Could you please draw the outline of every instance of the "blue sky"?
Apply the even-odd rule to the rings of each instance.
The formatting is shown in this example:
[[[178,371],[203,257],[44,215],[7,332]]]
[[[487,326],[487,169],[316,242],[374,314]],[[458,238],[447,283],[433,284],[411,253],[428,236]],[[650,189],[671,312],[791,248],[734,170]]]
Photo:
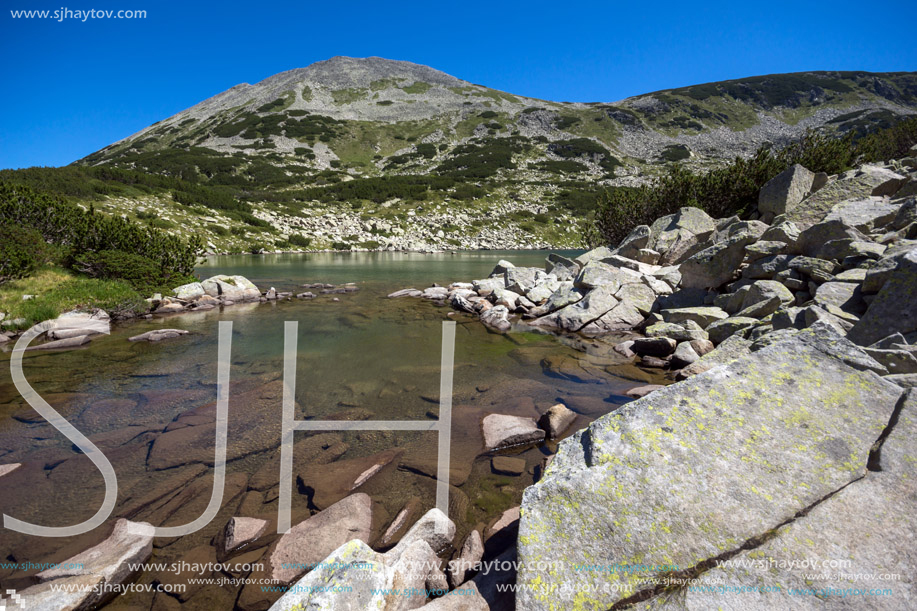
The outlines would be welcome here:
[[[239,83],[253,83],[279,72],[338,55],[387,57],[429,65],[463,79],[518,94],[559,101],[611,101],[660,89],[754,75],[809,70],[917,71],[917,49],[904,24],[917,22],[917,8],[910,2],[778,2],[474,2],[235,2],[208,3],[137,0],[5,0],[0,19],[1,74],[5,94],[0,99],[0,168],[66,164]],[[62,9],[147,10],[146,19],[39,20],[13,19],[9,11],[21,9]]]

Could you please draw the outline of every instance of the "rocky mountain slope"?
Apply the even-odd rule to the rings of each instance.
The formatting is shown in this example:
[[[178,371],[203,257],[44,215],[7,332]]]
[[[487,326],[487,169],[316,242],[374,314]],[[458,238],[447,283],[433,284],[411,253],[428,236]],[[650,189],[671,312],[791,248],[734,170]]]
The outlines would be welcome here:
[[[240,84],[79,161],[82,166],[125,168],[179,177],[237,200],[264,225],[224,212],[232,206],[214,204],[214,195],[127,196],[108,202],[112,212],[154,214],[181,230],[203,233],[214,250],[273,249],[309,244],[311,248],[470,248],[578,245],[579,225],[593,208],[598,186],[639,184],[673,161],[701,169],[750,152],[763,143],[783,144],[809,129],[862,132],[917,112],[917,73],[818,72],[765,76],[656,92],[613,103],[574,103],[537,100],[476,85],[421,65],[383,59],[338,57],[276,75],[256,84]]]

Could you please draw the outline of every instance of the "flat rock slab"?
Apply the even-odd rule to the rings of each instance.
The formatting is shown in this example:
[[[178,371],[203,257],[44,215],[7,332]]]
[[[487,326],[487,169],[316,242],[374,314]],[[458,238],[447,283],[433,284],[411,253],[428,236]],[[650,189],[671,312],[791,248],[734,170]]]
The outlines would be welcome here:
[[[270,555],[271,579],[283,583],[290,583],[309,571],[336,549],[349,541],[358,540],[365,543],[369,541],[372,523],[372,501],[368,495],[357,492],[294,526],[279,539]]]
[[[128,338],[128,341],[133,342],[143,341],[156,342],[177,337],[184,335],[188,335],[190,331],[175,329],[161,329],[152,331]]]
[[[218,556],[223,557],[244,548],[265,534],[269,523],[265,520],[246,517],[232,517],[219,535],[216,544]]]
[[[121,518],[116,521],[112,534],[102,542],[95,546],[62,562],[61,565],[70,568],[56,568],[40,572],[36,577],[43,583],[52,582],[70,583],[97,580],[109,586],[125,583],[137,574],[130,566],[144,563],[151,557],[153,548],[153,528],[151,524],[143,522],[134,522]],[[108,597],[110,593],[103,590],[90,590],[81,593],[80,604],[71,608],[93,608]],[[28,604],[29,598],[33,593],[40,598],[45,589],[40,585],[25,590],[21,593],[26,602],[25,609],[37,608]]]
[[[503,456],[497,456],[492,459],[492,469],[494,473],[505,475],[520,475],[525,471],[526,465],[525,460],[520,458],[507,457]]]
[[[534,419],[522,417],[497,414],[490,414],[483,419],[482,426],[486,451],[490,451],[512,446],[539,442],[543,440],[546,433],[538,427]]]
[[[658,570],[634,573],[576,570],[579,565],[676,565],[684,569],[741,547],[744,542],[771,531],[800,512],[865,474],[870,449],[887,425],[902,391],[871,372],[855,370],[832,355],[838,350],[829,343],[849,343],[836,333],[831,338],[804,331],[794,337],[655,392],[598,420],[562,443],[543,480],[525,490],[519,538],[520,572],[517,606],[526,609],[576,608],[579,594],[590,591],[589,608],[607,608],[643,588],[647,578],[660,577]],[[564,584],[565,588],[550,592],[545,588]],[[537,562],[554,562],[549,571]]]
[[[732,591],[706,591],[702,588],[686,588],[677,596],[658,596],[633,608],[642,610],[733,609],[765,610],[791,608],[803,611],[831,609],[875,609],[905,611],[913,610],[917,594],[917,470],[914,460],[917,455],[917,397],[913,390],[904,405],[897,423],[882,445],[881,471],[873,471],[815,507],[806,515],[778,530],[774,537],[755,549],[742,552],[726,564],[716,567],[700,576],[701,583],[731,585]],[[874,588],[891,590],[882,596],[850,595],[851,590],[867,591]],[[791,589],[801,592],[820,591],[820,596],[790,594]],[[862,578],[879,575],[897,577],[883,580]]]

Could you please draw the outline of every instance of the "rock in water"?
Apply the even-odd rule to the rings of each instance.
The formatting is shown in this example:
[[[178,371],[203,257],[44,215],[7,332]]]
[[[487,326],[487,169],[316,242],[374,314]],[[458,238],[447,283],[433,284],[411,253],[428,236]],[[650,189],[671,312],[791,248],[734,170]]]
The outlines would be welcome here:
[[[25,609],[96,609],[107,600],[117,595],[115,589],[89,588],[77,593],[64,593],[51,591],[50,587],[56,584],[65,587],[69,585],[95,586],[102,585],[112,588],[117,585],[127,583],[137,575],[138,571],[131,567],[143,564],[151,557],[153,548],[153,526],[144,522],[133,522],[122,518],[117,521],[111,535],[101,543],[61,563],[62,567],[41,571],[36,577],[43,583],[20,592]]]
[[[270,556],[272,573],[271,578],[276,581],[288,584],[310,570],[314,564],[319,562],[336,549],[348,541],[355,540],[366,542],[370,536],[372,516],[370,496],[358,492],[334,504],[293,527],[280,538]]]
[[[548,438],[553,439],[560,435],[573,423],[577,415],[562,404],[558,403],[550,408],[539,420],[538,424],[546,433]]]
[[[560,444],[558,453],[541,481],[525,491],[519,538],[518,609],[576,608],[578,592],[590,592],[590,608],[607,608],[647,587],[647,579],[665,577],[663,569],[632,573],[576,570],[585,565],[633,565],[693,567],[769,532],[865,474],[871,449],[893,415],[902,390],[870,372],[855,370],[834,356],[838,344],[851,344],[840,336],[808,331],[652,393],[604,417]],[[850,541],[868,526],[863,525],[849,533]],[[871,529],[884,534],[884,526],[878,523]]]
[[[521,417],[497,414],[490,414],[483,419],[482,426],[486,450],[490,451],[511,446],[538,442],[544,440],[545,432],[538,427],[533,419]]]
[[[232,517],[217,537],[216,545],[218,558],[226,558],[234,552],[240,550],[256,540],[266,532],[269,523],[263,519],[240,517]]]

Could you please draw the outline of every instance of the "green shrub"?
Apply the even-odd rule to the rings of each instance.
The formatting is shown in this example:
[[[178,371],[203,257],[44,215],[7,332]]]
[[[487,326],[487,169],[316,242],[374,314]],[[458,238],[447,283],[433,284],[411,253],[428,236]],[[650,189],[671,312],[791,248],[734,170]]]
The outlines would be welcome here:
[[[72,268],[93,278],[109,280],[121,279],[142,294],[151,294],[158,291],[163,291],[194,280],[190,275],[175,275],[163,270],[155,261],[141,255],[114,250],[104,250],[97,252],[86,252],[74,258]]]
[[[208,224],[207,228],[213,233],[219,236],[228,236],[231,232],[225,227],[220,225],[212,224]]]
[[[105,250],[115,250],[141,255],[156,262],[164,277],[188,275],[192,272],[203,249],[203,244],[197,235],[186,241],[177,236],[141,225],[127,218],[106,216],[96,213],[92,207],[87,211],[58,197],[38,192],[21,185],[0,182],[0,223],[17,224],[37,231],[47,243],[55,245],[66,252],[68,264],[85,253],[95,253]]]
[[[0,225],[0,284],[16,278],[28,276],[36,269],[47,262],[51,254],[51,250],[38,231],[19,225],[7,223]]]
[[[351,246],[345,242],[339,242],[337,241],[332,243],[332,250],[346,251],[350,250]]]
[[[289,243],[292,245],[301,247],[306,248],[310,246],[312,239],[301,235],[302,234],[291,234],[288,239]]]

